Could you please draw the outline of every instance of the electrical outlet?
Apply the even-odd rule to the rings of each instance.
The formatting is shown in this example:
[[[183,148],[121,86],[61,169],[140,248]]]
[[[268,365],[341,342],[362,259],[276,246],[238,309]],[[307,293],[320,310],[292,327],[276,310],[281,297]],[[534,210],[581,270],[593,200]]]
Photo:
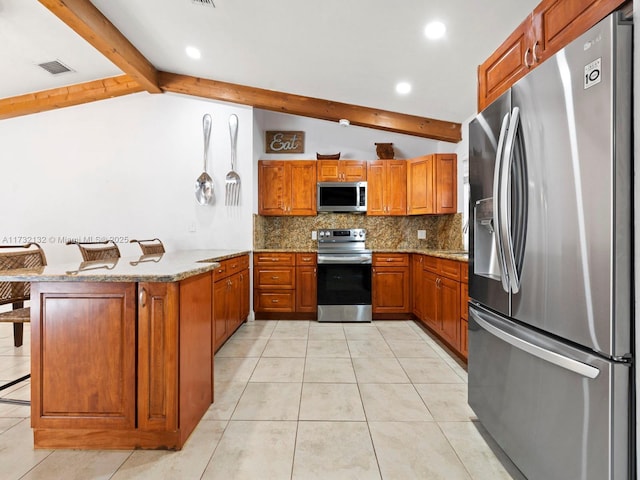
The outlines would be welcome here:
[[[311,234],[311,239],[313,240],[317,240],[317,231],[312,231]]]
[[[418,239],[426,239],[426,230],[419,230],[418,229],[417,234]]]
[[[191,222],[188,227],[188,231],[192,233],[196,232],[197,230],[197,226],[196,222]]]

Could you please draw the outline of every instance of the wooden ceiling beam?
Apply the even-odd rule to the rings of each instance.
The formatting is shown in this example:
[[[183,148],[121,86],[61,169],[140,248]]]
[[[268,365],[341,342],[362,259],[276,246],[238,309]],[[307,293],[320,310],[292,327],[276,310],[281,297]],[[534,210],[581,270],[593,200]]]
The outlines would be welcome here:
[[[228,83],[159,71],[158,76],[159,86],[163,91],[190,95],[222,101],[252,106],[261,109],[337,122],[343,118],[349,120],[349,124],[454,143],[461,141],[461,124],[348,104]]]
[[[161,93],[157,78],[157,70],[105,16],[88,0],[39,0],[39,2],[88,42],[124,72],[136,81],[147,91],[151,93]]]
[[[71,106],[144,91],[137,81],[127,75],[120,76],[38,92],[2,99],[0,99],[0,120],[15,117],[47,111],[59,108]]]

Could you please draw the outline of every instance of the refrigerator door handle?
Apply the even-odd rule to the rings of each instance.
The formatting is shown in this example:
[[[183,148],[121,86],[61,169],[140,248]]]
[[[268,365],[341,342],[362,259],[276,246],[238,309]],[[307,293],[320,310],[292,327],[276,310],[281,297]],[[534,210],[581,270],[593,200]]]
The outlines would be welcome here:
[[[503,330],[492,322],[490,316],[474,309],[470,308],[469,313],[479,326],[491,334],[514,347],[550,363],[580,375],[594,380],[600,373],[599,369],[587,364],[567,357],[543,348]]]
[[[510,289],[511,293],[519,293],[520,281],[517,271],[514,250],[514,245],[510,230],[511,222],[510,190],[511,180],[511,170],[516,136],[519,124],[520,114],[519,107],[514,107],[511,116],[502,161],[500,188],[500,218],[502,222],[500,228],[500,232],[502,236],[502,244],[504,248],[504,259],[508,274]]]
[[[502,235],[503,225],[500,220],[501,216],[501,198],[500,181],[502,173],[502,165],[504,149],[504,143],[509,123],[509,113],[506,113],[503,119],[496,152],[496,157],[494,173],[493,198],[493,226],[495,233],[494,237],[496,245],[496,250],[500,268],[502,286],[505,292],[509,292],[509,286],[510,282],[508,276],[508,271],[506,265]]]

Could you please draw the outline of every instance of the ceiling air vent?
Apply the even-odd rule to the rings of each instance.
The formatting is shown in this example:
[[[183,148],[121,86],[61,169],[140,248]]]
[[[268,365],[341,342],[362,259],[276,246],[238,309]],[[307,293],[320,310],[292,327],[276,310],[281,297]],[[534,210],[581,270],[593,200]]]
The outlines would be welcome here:
[[[54,61],[46,62],[37,65],[39,66],[51,74],[55,75],[74,71],[68,67],[61,62],[57,60]]]
[[[191,0],[192,2],[192,3],[200,5],[207,6],[214,8],[215,8],[215,4],[214,4],[213,0]]]

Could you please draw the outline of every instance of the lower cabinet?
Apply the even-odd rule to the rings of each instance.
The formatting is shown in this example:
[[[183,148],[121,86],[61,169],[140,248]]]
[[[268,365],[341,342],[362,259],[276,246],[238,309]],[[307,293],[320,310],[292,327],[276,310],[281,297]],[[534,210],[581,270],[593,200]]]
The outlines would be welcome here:
[[[461,272],[467,270],[467,263],[424,255],[415,254],[412,260],[413,274],[413,312],[417,319],[438,336],[456,352],[466,359],[467,326],[462,307],[467,304],[463,299],[467,292],[466,284],[461,283],[462,278]]]
[[[213,338],[214,350],[218,349],[235,331],[246,319],[249,313],[249,297],[250,287],[249,258],[247,254],[222,261],[214,273],[213,294],[213,309],[214,329]]]
[[[317,311],[317,253],[262,252],[254,253],[254,311],[257,319],[282,318],[314,318]]]
[[[372,263],[372,313],[377,314],[389,313],[394,314],[411,313],[410,292],[410,278],[409,255],[402,253],[374,253]]]
[[[32,284],[32,312],[41,312],[32,317],[31,329],[32,343],[40,347],[32,351],[32,390],[31,423],[34,430],[34,447],[39,448],[122,449],[143,448],[180,449],[213,401],[212,305],[212,274],[207,272],[174,282],[38,282]]]
[[[460,352],[466,359],[468,356],[468,303],[469,299],[468,292],[468,265],[462,264],[461,267],[461,273],[462,281],[461,285],[460,306]]]
[[[305,313],[317,313],[317,257],[315,253],[298,253],[296,256],[296,302],[295,311]]]

